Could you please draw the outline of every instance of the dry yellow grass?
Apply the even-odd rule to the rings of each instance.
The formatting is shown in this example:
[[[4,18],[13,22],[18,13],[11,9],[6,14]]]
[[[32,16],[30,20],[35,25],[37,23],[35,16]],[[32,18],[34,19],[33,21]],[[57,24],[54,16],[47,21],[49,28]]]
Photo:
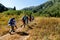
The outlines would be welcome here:
[[[0,36],[5,35],[7,32],[8,34],[8,32],[10,28],[8,25],[8,22],[10,18],[15,17],[18,23],[19,19],[18,21],[19,16],[15,15],[11,16],[13,15],[8,15],[0,14]]]
[[[27,40],[60,40],[60,18],[48,17],[36,17],[35,20],[27,25],[25,29],[24,27],[22,31],[27,32],[28,32],[30,36]],[[3,13],[0,18],[0,34],[1,36],[6,34],[7,32],[8,34],[9,29],[8,24],[7,26],[9,18],[14,17],[15,17],[16,16],[17,23],[17,25],[19,28],[22,23],[21,20],[21,16],[17,16],[15,15],[13,16],[10,15],[8,16],[5,15],[3,16],[2,17]],[[11,36],[10,38],[11,40],[11,37],[13,37],[12,40],[14,40],[16,38],[20,38],[20,36],[16,34],[17,35]],[[31,27],[33,29],[28,28]]]
[[[30,40],[60,40],[60,18],[56,18],[52,17],[51,18],[45,17],[38,17],[34,20],[33,24],[32,24],[29,26],[33,28],[33,29],[29,31],[29,32],[31,36],[27,39]],[[34,24],[34,22],[35,22],[35,23]]]

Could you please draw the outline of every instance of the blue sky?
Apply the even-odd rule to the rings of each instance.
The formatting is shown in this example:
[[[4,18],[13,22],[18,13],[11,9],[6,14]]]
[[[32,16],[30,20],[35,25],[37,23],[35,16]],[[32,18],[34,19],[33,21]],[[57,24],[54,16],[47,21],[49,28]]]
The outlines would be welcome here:
[[[48,0],[0,0],[0,4],[1,2],[4,6],[8,7],[12,7],[12,9],[15,5],[17,9],[17,10],[22,9],[26,7],[32,6],[36,6],[41,4],[47,1]]]

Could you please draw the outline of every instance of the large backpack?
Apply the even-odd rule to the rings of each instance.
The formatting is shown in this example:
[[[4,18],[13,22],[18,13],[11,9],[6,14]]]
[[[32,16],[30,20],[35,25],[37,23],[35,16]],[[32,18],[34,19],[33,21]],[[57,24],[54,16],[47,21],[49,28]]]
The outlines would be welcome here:
[[[27,18],[25,15],[23,18],[24,22]]]
[[[34,16],[31,16],[32,20],[34,20]]]
[[[13,18],[9,19],[8,25],[9,24],[13,24],[13,22],[14,18]]]

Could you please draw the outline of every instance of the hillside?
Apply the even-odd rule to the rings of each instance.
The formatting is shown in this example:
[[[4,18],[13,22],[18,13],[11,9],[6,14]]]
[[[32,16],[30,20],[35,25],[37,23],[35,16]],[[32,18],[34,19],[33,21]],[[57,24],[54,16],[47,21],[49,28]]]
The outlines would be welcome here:
[[[47,1],[47,2],[40,5],[31,7],[25,8],[22,10],[29,11],[30,11],[34,13],[35,15],[40,16],[53,17],[60,17],[60,0],[49,0],[51,1]]]
[[[0,12],[7,11],[9,9],[7,8],[3,5],[0,3]]]
[[[22,24],[22,22],[21,22],[21,18],[19,18],[19,20],[17,22],[18,29],[15,29],[16,30],[16,33],[13,33],[13,35],[10,35],[9,33],[5,31],[5,28],[7,29],[10,29],[8,27],[5,27],[4,24],[3,27],[5,27],[3,32],[4,35],[0,36],[0,40],[60,40],[60,18],[54,18],[54,17],[51,17],[49,18],[49,17],[35,17],[35,20],[33,22],[29,22],[29,24],[28,25],[26,25],[26,27],[24,28],[24,27],[21,27]],[[3,29],[3,28],[0,29],[1,30],[1,33],[0,34],[1,35],[2,31],[1,29]],[[6,17],[7,19],[8,17]],[[6,26],[8,25],[6,24]],[[9,30],[6,30],[9,31]],[[4,32],[6,32],[4,33]],[[6,34],[5,34],[6,33]]]
[[[9,11],[2,12],[5,14],[9,15],[13,14],[11,15],[15,14],[20,15],[21,14],[25,14],[30,15],[32,12],[32,15],[37,16],[38,16],[51,17],[60,17],[60,1],[58,0],[52,0],[48,1],[40,5],[36,6],[29,7],[27,8],[23,8],[22,10],[14,10],[16,11],[12,10],[9,9],[13,9],[12,8],[8,8],[9,10]],[[14,9],[16,9],[16,7],[14,7]]]
[[[37,6],[33,6],[26,8],[22,9],[25,10],[31,10],[29,11],[33,10],[31,11],[36,12],[46,9],[48,7],[52,6],[53,4],[53,2],[51,1],[47,1],[47,2]]]
[[[0,2],[0,12],[2,12],[10,10],[14,10],[15,9],[16,10],[14,6],[14,8],[10,8],[6,7],[2,4]]]

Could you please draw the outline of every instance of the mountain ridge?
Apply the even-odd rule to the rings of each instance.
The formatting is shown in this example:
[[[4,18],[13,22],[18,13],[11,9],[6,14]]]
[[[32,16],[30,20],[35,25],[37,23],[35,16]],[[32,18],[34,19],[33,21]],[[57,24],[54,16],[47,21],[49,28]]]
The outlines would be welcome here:
[[[0,12],[2,12],[10,10],[14,10],[15,6],[14,8],[10,8],[6,7],[2,4],[0,2]]]

